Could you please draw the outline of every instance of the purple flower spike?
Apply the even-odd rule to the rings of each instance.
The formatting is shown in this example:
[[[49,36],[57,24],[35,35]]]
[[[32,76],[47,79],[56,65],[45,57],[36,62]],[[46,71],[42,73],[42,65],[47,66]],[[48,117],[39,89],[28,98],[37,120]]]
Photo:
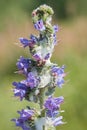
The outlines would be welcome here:
[[[40,21],[37,21],[34,25],[35,28],[40,31],[44,31],[45,29],[45,27],[42,20],[38,20]]]
[[[55,25],[52,25],[51,20],[52,22],[52,16],[54,12],[51,7],[44,4],[34,10],[32,14],[32,21],[34,25],[35,29],[40,33],[37,35],[31,34],[28,38],[24,38],[22,37],[18,40],[20,40],[21,47],[28,47],[30,57],[30,53],[32,58],[25,58],[21,56],[16,63],[17,69],[16,73],[21,74],[24,76],[22,81],[17,82],[13,82],[13,88],[14,96],[18,98],[19,98],[20,101],[25,100],[31,103],[36,103],[38,105],[37,107],[33,106],[33,110],[31,107],[27,106],[27,108],[20,111],[17,111],[19,115],[20,116],[16,119],[12,119],[13,122],[15,122],[16,126],[23,130],[33,130],[52,129],[56,129],[55,127],[65,123],[62,120],[63,117],[59,115],[64,111],[61,111],[60,107],[64,100],[63,96],[58,97],[54,97],[55,87],[57,86],[61,88],[63,85],[65,81],[64,82],[64,78],[66,75],[65,70],[65,66],[59,67],[56,63],[52,63],[51,61],[51,57],[55,46],[57,42],[57,35],[56,35],[59,30],[59,26]]]

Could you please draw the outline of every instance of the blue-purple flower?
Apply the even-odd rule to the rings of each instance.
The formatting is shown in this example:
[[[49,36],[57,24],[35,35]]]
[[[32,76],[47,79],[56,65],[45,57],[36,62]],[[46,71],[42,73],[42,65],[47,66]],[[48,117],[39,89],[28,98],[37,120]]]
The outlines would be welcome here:
[[[37,53],[33,55],[33,57],[36,61],[47,60],[50,58],[50,53],[48,53],[43,57],[39,54]]]
[[[29,126],[29,121],[31,121],[33,116],[34,116],[34,110],[24,109],[26,110],[18,111],[18,112],[20,115],[21,116],[17,119],[12,119],[12,121],[14,121],[17,127],[21,127],[22,129],[23,130],[31,130],[31,126]],[[27,122],[28,122],[28,123],[27,124]]]
[[[56,84],[61,88],[62,86],[65,82],[63,77],[61,76],[57,78]]]
[[[14,90],[13,88],[14,96],[19,97],[21,101],[22,101],[25,96],[27,89],[28,89],[26,85],[20,82],[16,83],[18,82],[13,82],[13,86],[15,86]]]
[[[65,75],[66,75],[64,71],[65,67],[64,65],[61,67],[54,66],[51,68],[51,72],[55,78],[55,82],[59,87],[63,87],[62,86],[64,83],[64,79]]]
[[[65,66],[64,65],[61,67],[53,66],[52,69],[52,73],[53,73],[59,76],[64,76],[64,72]]]
[[[53,44],[55,45],[57,43],[56,36],[57,31],[58,33],[59,27],[56,25],[54,25],[53,28],[54,31],[53,36]]]
[[[32,44],[37,43],[38,42],[38,38],[35,36],[31,34],[30,37],[30,38],[32,42]]]
[[[20,111],[17,112],[20,114],[20,119],[24,121],[29,120],[27,119],[31,119],[34,114],[34,110],[28,109],[23,109]]]
[[[39,35],[36,37],[37,36],[31,34],[29,39],[25,38],[21,38],[19,39],[21,44],[24,48],[29,47],[30,52],[33,58],[34,59],[25,58],[21,56],[19,60],[18,58],[17,65],[16,63],[18,69],[17,73],[22,74],[23,74],[24,78],[25,79],[19,82],[13,82],[13,89],[14,95],[15,97],[19,97],[21,101],[24,99],[28,101],[34,102],[39,104],[39,111],[35,109],[36,108],[32,109],[28,106],[27,109],[23,109],[20,111],[18,111],[19,117],[20,118],[14,119],[11,121],[15,122],[16,126],[22,128],[22,130],[34,130],[38,129],[42,130],[44,125],[44,128],[50,129],[65,123],[62,120],[63,116],[60,116],[60,112],[62,112],[60,109],[60,105],[62,104],[64,100],[64,96],[57,97],[53,97],[53,93],[55,90],[55,86],[57,86],[61,87],[64,83],[65,71],[64,73],[65,66],[60,67],[55,64],[51,63],[50,58],[52,54],[55,44],[57,43],[56,34],[59,30],[59,27],[56,25],[53,26],[51,23],[53,11],[50,7],[46,5],[42,5],[32,12],[32,17],[35,29],[39,31]],[[48,98],[44,98],[44,96],[48,96]]]
[[[54,126],[58,126],[64,124],[63,120],[62,122],[63,117],[61,116],[58,117],[53,120],[53,124]]]
[[[22,120],[20,118],[18,119],[12,119],[12,121],[14,121],[17,127],[21,127],[22,129],[23,130],[31,130],[31,128],[25,125],[27,124]]]
[[[21,102],[25,96],[26,92],[25,90],[21,89],[14,89],[13,91],[15,96],[18,97],[20,97]]]
[[[27,70],[32,68],[32,60],[28,58],[25,58],[21,56],[19,60],[18,58],[18,62],[16,64],[19,71],[17,72],[20,73],[27,74],[29,72]]]
[[[37,78],[37,75],[32,72],[29,72],[28,75],[27,79],[24,81],[26,85],[27,86],[31,88],[31,89],[35,88],[38,84],[39,82],[39,78]]]
[[[45,29],[45,27],[42,19],[40,20],[38,20],[34,25],[35,28],[40,31],[44,31]]]
[[[36,61],[40,61],[41,60],[41,56],[37,53],[36,52],[33,56],[33,57]]]
[[[60,107],[60,105],[64,100],[65,99],[61,96],[57,98],[53,98],[52,96],[49,96],[47,100],[45,101],[44,106],[47,111],[47,116],[52,117],[53,117],[58,114],[58,111]]]
[[[58,32],[59,28],[58,25],[54,25],[53,27],[54,31],[54,33]]]
[[[46,110],[46,113],[47,117],[54,118],[58,115],[59,115],[59,111],[57,110],[53,111],[49,110]]]
[[[57,42],[56,38],[56,34],[54,32],[53,37],[53,43],[55,46]]]
[[[23,46],[24,47],[30,46],[28,45],[31,43],[30,40],[29,40],[25,38],[21,38],[23,37],[19,38],[20,42]]]
[[[23,46],[24,48],[28,46],[31,47],[32,47],[37,43],[38,39],[38,38],[33,35],[31,35],[30,38],[30,40],[29,40],[25,38],[21,38],[23,37],[19,38],[20,42]]]
[[[46,60],[48,60],[50,57],[50,53],[47,53],[45,57],[43,58]]]
[[[15,88],[13,88],[14,96],[19,97],[22,102],[23,98],[26,98],[27,95],[25,95],[30,93],[31,93],[33,88],[37,87],[37,86],[40,81],[40,80],[37,76],[35,72],[35,74],[31,72],[29,72],[27,76],[27,79],[20,82],[13,82],[13,86],[15,86]],[[29,96],[30,95],[28,95],[28,96]]]

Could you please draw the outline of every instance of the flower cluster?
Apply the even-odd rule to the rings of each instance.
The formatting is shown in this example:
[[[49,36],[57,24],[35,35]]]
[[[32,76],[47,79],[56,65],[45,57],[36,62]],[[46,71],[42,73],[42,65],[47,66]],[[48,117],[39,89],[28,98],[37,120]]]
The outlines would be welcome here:
[[[30,73],[28,73],[27,79],[17,83],[18,82],[13,82],[13,86],[15,86],[14,90],[13,88],[14,94],[14,95],[20,98],[21,101],[22,99],[28,97],[29,93],[32,93],[35,89],[37,86],[39,82],[38,76],[37,78],[31,71]],[[29,100],[29,99],[28,98],[28,100]]]
[[[34,127],[32,123],[34,120],[34,110],[24,109],[20,111],[18,111],[18,114],[20,114],[20,117],[17,119],[13,119],[11,120],[15,122],[17,127],[20,127],[24,130],[31,130],[32,127]],[[28,125],[27,126],[27,124],[28,124]]]
[[[57,98],[53,98],[52,96],[49,96],[47,100],[45,101],[44,106],[46,111],[46,115],[47,119],[51,121],[52,124],[50,125],[57,126],[65,123],[62,121],[62,119],[63,117],[58,115],[60,114],[59,108],[60,110],[60,104],[63,103],[64,99],[62,96]]]
[[[18,71],[18,73],[27,75],[28,71],[28,69],[31,69],[32,68],[32,64],[33,64],[31,59],[25,58],[21,56],[16,65],[17,65]]]
[[[51,69],[52,74],[55,78],[55,84],[59,86],[59,87],[63,87],[62,86],[64,83],[64,78],[66,74],[65,74],[64,70],[65,66],[64,65],[61,67],[53,66]]]
[[[46,100],[44,105],[47,112],[47,116],[50,117],[54,118],[58,113],[59,107],[60,109],[60,105],[64,100],[64,98],[62,96],[57,98],[53,98],[51,95],[50,98],[49,96],[47,100]]]
[[[54,98],[53,95],[57,85],[59,88],[63,86],[64,82],[65,72],[64,73],[65,66],[60,67],[53,63],[51,63],[50,59],[52,55],[55,45],[57,42],[56,38],[56,34],[59,30],[59,27],[56,25],[52,25],[51,23],[53,12],[52,8],[46,5],[42,5],[36,9],[32,12],[32,18],[35,29],[39,31],[40,32],[39,36],[36,36],[31,34],[30,39],[25,38],[21,38],[19,39],[22,46],[23,48],[28,47],[32,56],[32,59],[28,58],[25,58],[21,56],[18,60],[16,64],[18,69],[17,72],[19,74],[23,74],[25,78],[24,80],[17,82],[13,82],[13,88],[14,96],[19,98],[21,102],[24,99],[31,102],[38,103],[40,107],[39,112],[35,109],[28,108],[18,112],[21,116],[17,119],[12,119],[16,124],[16,126],[20,127],[24,130],[43,130],[44,126],[45,127],[49,130],[50,126],[55,127],[64,123],[62,120],[63,116],[60,116],[60,104],[64,102],[64,98],[62,96]]]

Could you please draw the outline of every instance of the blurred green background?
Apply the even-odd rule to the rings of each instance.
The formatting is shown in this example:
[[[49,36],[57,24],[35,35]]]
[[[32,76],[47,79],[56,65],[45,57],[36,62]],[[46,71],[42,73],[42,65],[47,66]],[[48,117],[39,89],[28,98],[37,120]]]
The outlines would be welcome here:
[[[17,60],[20,56],[20,55],[28,57],[29,53],[27,49],[25,49],[18,47],[15,43],[19,42],[18,39],[20,37],[27,37],[32,33],[33,33],[37,34],[38,33],[34,30],[31,18],[31,14],[32,10],[36,8],[41,4],[45,3],[51,6],[55,12],[54,19],[53,23],[57,24],[60,26],[61,30],[57,34],[59,35],[56,37],[62,41],[55,47],[55,50],[52,57],[52,62],[56,62],[60,65],[65,64],[66,66],[66,72],[70,72],[69,73],[66,78],[66,83],[63,88],[64,89],[56,89],[56,96],[64,95],[65,99],[65,103],[60,107],[66,111],[63,113],[64,119],[64,121],[68,123],[66,124],[57,128],[57,129],[64,130],[87,130],[87,0],[0,0],[0,130],[16,130],[15,124],[9,120],[12,118],[17,117],[16,111],[21,109],[26,106],[29,103],[25,101],[21,102],[14,98],[13,96],[12,87],[11,83],[14,81],[19,81],[23,79],[23,77],[13,73],[17,70],[16,65]]]

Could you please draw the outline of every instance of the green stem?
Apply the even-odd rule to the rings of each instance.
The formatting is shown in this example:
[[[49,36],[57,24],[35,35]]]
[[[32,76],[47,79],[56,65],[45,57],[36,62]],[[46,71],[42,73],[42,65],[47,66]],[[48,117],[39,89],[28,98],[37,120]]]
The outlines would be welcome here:
[[[40,93],[39,98],[40,104],[39,102],[40,105],[41,117],[45,117],[45,111],[43,110],[44,98],[45,88],[40,88]],[[44,130],[46,130],[46,126],[44,124],[43,129]]]
[[[40,106],[41,111],[43,109],[44,99],[44,89],[46,88],[41,88],[40,91],[39,99],[40,103],[39,102]]]
[[[43,126],[43,130],[45,130],[45,126]]]

